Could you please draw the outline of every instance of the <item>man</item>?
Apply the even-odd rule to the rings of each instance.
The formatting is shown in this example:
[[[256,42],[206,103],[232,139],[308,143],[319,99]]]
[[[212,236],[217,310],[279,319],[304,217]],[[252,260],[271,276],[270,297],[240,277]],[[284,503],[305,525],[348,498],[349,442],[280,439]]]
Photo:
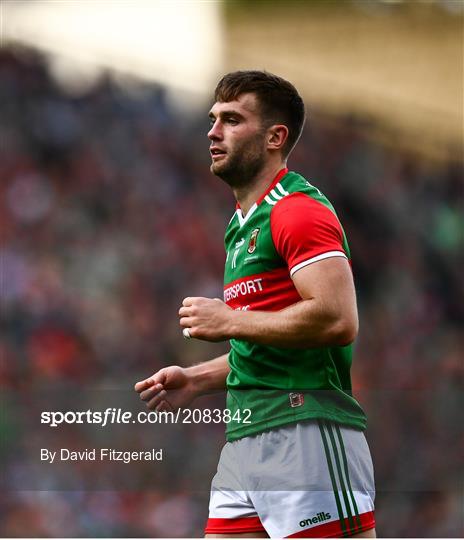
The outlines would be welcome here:
[[[184,337],[213,341],[230,340],[231,353],[189,368],[170,366],[134,386],[151,410],[172,410],[189,405],[196,396],[227,388],[227,440],[212,485],[209,516],[205,535],[217,537],[296,537],[375,536],[373,506],[374,488],[372,464],[363,432],[367,419],[350,392],[351,345],[358,330],[357,310],[347,240],[333,208],[321,192],[301,176],[286,169],[286,160],[301,134],[305,117],[304,104],[292,84],[267,72],[239,71],[224,76],[215,90],[215,103],[210,111],[211,171],[231,187],[238,203],[225,235],[226,252],[224,300],[193,297],[184,299],[179,315]]]

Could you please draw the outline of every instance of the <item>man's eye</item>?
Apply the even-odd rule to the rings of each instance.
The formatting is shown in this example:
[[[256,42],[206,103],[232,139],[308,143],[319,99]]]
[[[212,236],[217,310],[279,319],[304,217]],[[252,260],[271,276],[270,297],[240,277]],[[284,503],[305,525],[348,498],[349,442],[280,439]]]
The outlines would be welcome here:
[[[229,120],[228,118],[228,123],[232,125],[236,125],[238,124],[238,120],[234,119],[235,118],[230,118]]]

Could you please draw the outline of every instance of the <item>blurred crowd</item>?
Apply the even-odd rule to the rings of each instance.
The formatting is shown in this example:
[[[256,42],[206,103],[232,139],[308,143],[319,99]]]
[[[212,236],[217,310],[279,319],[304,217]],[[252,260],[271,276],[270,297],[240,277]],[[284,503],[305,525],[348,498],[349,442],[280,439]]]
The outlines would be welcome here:
[[[98,491],[48,489],[24,490],[11,470],[19,464],[7,452],[16,437],[25,437],[20,424],[14,424],[15,407],[34,392],[61,389],[78,394],[81,388],[110,387],[126,389],[165,365],[199,362],[226,350],[226,345],[187,344],[180,335],[176,310],[187,295],[220,296],[224,260],[223,231],[234,210],[233,195],[208,169],[207,115],[183,114],[171,104],[164,88],[140,83],[126,88],[105,75],[93,88],[79,95],[69,95],[50,76],[45,59],[30,51],[0,49],[0,239],[1,291],[0,379],[2,390],[2,525],[2,536],[201,536],[210,478],[205,474],[199,495],[203,455],[195,457],[195,475],[137,490],[109,489]],[[368,438],[376,468],[378,535],[385,536],[459,536],[463,534],[462,483],[464,444],[462,421],[463,336],[462,327],[464,304],[461,273],[464,265],[464,228],[462,163],[431,163],[367,138],[368,126],[356,118],[313,115],[310,109],[309,123],[288,165],[312,180],[334,203],[351,245],[361,324],[353,369],[354,390],[369,416]],[[201,425],[196,430],[221,442],[223,434]]]

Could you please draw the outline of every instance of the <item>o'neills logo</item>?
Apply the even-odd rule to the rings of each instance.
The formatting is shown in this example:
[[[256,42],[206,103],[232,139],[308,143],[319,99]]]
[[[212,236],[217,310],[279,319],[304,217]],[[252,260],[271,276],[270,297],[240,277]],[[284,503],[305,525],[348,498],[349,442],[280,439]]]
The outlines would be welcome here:
[[[256,250],[257,238],[260,231],[260,228],[256,228],[252,231],[248,246],[247,251],[250,255],[251,254]]]
[[[329,520],[331,518],[331,514],[329,513],[324,512],[320,512],[315,517],[302,520],[299,523],[300,527],[305,527],[309,525],[316,524],[325,521]]]

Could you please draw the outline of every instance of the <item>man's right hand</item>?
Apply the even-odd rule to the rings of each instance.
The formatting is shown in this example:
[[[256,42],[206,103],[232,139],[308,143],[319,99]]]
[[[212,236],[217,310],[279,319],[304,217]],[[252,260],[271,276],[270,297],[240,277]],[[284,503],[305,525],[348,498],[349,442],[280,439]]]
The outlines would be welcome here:
[[[140,394],[140,399],[146,403],[148,408],[157,412],[166,411],[174,411],[180,408],[188,407],[193,400],[199,396],[225,390],[227,376],[230,371],[228,360],[228,353],[206,362],[185,368],[178,366],[171,366],[161,369],[150,377],[135,384],[135,391]]]
[[[197,397],[198,393],[186,368],[178,366],[170,366],[160,370],[147,379],[137,382],[134,387],[135,391],[139,393],[141,400],[145,402],[150,410],[163,411],[174,411],[182,407],[186,407]]]

